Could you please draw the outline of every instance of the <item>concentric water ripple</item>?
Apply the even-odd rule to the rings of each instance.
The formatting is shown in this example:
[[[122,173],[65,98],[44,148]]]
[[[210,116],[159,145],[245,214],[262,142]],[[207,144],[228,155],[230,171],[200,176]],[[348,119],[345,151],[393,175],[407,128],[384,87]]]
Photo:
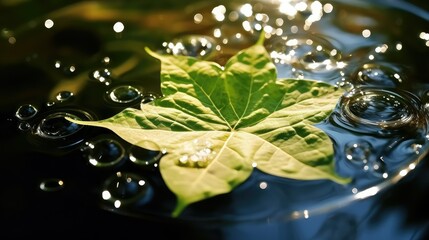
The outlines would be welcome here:
[[[332,42],[323,36],[313,35],[303,35],[297,34],[286,37],[273,37],[267,48],[271,57],[276,65],[278,72],[278,78],[284,78],[313,79],[333,82],[334,81],[338,81],[342,78],[341,69],[346,65],[341,60],[342,56],[340,50],[336,48]]]
[[[391,63],[381,63],[375,62],[373,63],[366,63],[359,67],[354,74],[353,81],[354,86],[362,85],[381,86],[395,87],[399,86],[404,83],[406,79],[405,72],[402,68]]]
[[[340,125],[354,132],[359,132],[384,136],[388,136],[396,134],[412,133],[422,126],[423,117],[421,111],[422,106],[419,99],[414,95],[408,92],[395,89],[388,89],[365,87],[355,88],[355,89],[344,95],[340,102],[340,107],[334,116],[340,121]]]
[[[84,140],[85,136],[84,126],[68,121],[65,117],[73,118],[79,120],[93,120],[94,118],[88,112],[77,109],[60,109],[46,113],[36,121],[35,119],[29,139],[38,146],[55,147],[59,149],[66,147],[72,146]]]

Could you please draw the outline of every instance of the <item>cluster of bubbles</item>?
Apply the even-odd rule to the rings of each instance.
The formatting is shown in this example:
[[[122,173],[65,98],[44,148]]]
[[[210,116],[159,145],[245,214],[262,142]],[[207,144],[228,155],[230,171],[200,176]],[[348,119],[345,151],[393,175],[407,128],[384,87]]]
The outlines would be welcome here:
[[[173,55],[178,56],[190,56],[202,59],[208,59],[215,54],[216,48],[217,47],[216,42],[213,37],[202,35],[196,35],[187,35],[180,38],[173,39],[171,42],[165,42],[162,44],[164,53]]]
[[[341,52],[337,49],[323,36],[312,35],[311,37],[307,35],[294,35],[278,38],[274,38],[269,44],[268,49],[272,58],[278,69],[278,77],[283,78],[312,79],[317,80],[330,81],[334,82],[342,79],[344,75],[342,71],[346,64],[345,62],[341,61]]]
[[[110,135],[102,135],[87,139],[88,131],[87,127],[68,121],[67,118],[86,121],[98,119],[96,115],[75,106],[74,101],[81,96],[70,91],[63,90],[54,95],[52,100],[40,106],[33,104],[24,104],[18,107],[14,114],[18,124],[18,129],[29,136],[30,141],[41,148],[53,149],[63,153],[77,146],[88,165],[97,169],[116,169],[129,162],[148,170],[152,170],[158,167],[158,161],[166,152],[160,150],[156,143],[152,143],[151,150],[123,143]],[[110,57],[103,57],[102,62],[105,67],[89,71],[88,80],[101,84],[102,88],[107,87],[102,97],[106,105],[124,108],[137,106],[141,104],[149,104],[161,96],[157,93],[146,91],[141,87],[125,84],[114,84],[118,80],[114,78],[109,67]],[[152,192],[150,182],[134,173],[118,172],[106,179],[102,193],[102,199],[116,207],[124,206],[131,203],[131,199],[135,199],[137,203],[142,203],[141,198],[147,195],[148,199]],[[62,190],[66,183],[61,179],[53,178],[40,181],[40,190],[49,192]],[[67,78],[75,76],[70,74],[77,71],[73,65],[64,67],[62,61],[55,61],[54,69],[61,69],[62,74]]]
[[[83,137],[76,136],[76,133],[81,132],[83,128],[81,125],[66,120],[66,117],[78,120],[92,120],[92,116],[85,111],[77,109],[67,108],[62,108],[57,110],[51,109],[55,102],[50,102],[46,104],[47,110],[41,113],[40,112],[37,107],[31,104],[26,104],[19,106],[15,113],[15,116],[18,121],[18,129],[31,135],[36,142],[48,142],[55,145],[59,148],[62,148],[77,144],[83,140]],[[56,97],[59,103],[67,100],[64,98],[69,98],[69,93],[62,92]]]
[[[159,147],[156,143],[149,141],[145,141],[145,146],[149,146],[151,149],[138,147],[134,145],[125,145],[119,141],[107,136],[99,136],[90,141],[86,141],[80,149],[86,161],[93,167],[100,169],[104,169],[115,170],[130,162],[146,171],[152,171],[158,167],[158,163],[161,158],[166,152],[165,150],[161,151]],[[152,198],[153,191],[150,180],[136,173],[127,171],[117,171],[105,180],[101,190],[101,195],[103,200],[102,205],[107,208],[120,208],[140,205],[145,203]]]
[[[422,127],[423,113],[422,105],[416,97],[408,92],[402,91],[395,89],[368,87],[363,86],[358,88],[354,88],[343,96],[340,103],[341,106],[339,116],[339,120],[352,131],[361,131],[367,134],[375,134],[381,136],[389,136],[402,133],[403,134],[408,131],[415,132],[418,128]]]
[[[213,144],[210,140],[204,139],[195,139],[195,140],[182,143],[184,144],[181,151],[182,153],[178,160],[177,165],[180,166],[196,168],[203,168],[207,167],[216,156],[216,151],[213,150]]]

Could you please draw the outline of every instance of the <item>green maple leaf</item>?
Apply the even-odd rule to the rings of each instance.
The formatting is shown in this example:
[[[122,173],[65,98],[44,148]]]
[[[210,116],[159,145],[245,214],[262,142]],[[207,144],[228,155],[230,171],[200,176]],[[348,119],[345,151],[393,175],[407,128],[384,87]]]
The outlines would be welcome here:
[[[231,191],[249,177],[255,167],[268,174],[302,180],[329,179],[342,184],[348,183],[349,179],[337,175],[334,168],[334,152],[331,140],[323,131],[314,126],[329,115],[343,93],[331,84],[309,80],[277,79],[276,70],[261,40],[253,46],[241,51],[231,58],[223,67],[216,63],[185,56],[160,55],[147,49],[148,53],[161,61],[161,87],[164,97],[156,100],[151,104],[141,104],[141,110],[129,108],[108,119],[97,121],[81,121],[68,119],[80,124],[108,128],[132,144],[148,149],[153,148],[152,140],[168,152],[160,160],[159,166],[162,177],[168,187],[177,197],[177,204],[172,216],[178,216],[189,204]]]

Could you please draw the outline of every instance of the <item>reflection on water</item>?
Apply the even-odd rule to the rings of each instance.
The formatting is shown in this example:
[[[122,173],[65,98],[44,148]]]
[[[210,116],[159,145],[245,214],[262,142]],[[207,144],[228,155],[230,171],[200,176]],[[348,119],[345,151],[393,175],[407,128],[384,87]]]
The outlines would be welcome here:
[[[9,157],[5,161],[6,176],[12,177],[19,170],[27,180],[5,187],[12,197],[1,202],[5,207],[12,206],[5,215],[27,216],[22,210],[44,203],[47,196],[31,190],[33,181],[43,193],[55,194],[48,201],[72,199],[70,209],[79,202],[90,204],[90,209],[102,209],[117,213],[118,217],[129,216],[167,221],[175,200],[161,179],[157,166],[165,151],[152,142],[152,149],[142,149],[124,142],[107,130],[84,127],[65,121],[64,116],[87,120],[107,118],[127,107],[138,107],[162,96],[159,86],[159,62],[146,55],[145,46],[166,54],[191,56],[224,64],[227,59],[238,51],[253,44],[263,31],[266,38],[265,46],[277,68],[280,78],[315,79],[337,85],[347,92],[330,118],[317,125],[330,135],[335,144],[337,169],[339,174],[356,178],[350,185],[342,186],[326,181],[305,182],[268,176],[257,171],[245,183],[229,194],[195,204],[185,211],[181,220],[204,224],[220,223],[223,230],[200,226],[218,238],[263,238],[269,232],[274,239],[362,239],[380,234],[374,230],[359,231],[369,225],[368,218],[376,213],[377,201],[384,200],[378,194],[414,170],[429,148],[427,133],[428,69],[427,57],[429,52],[429,31],[427,24],[429,14],[420,9],[420,15],[400,1],[382,2],[292,0],[288,1],[183,1],[179,3],[164,0],[159,3],[79,2],[51,3],[32,11],[36,5],[30,1],[0,1],[5,6],[0,12],[0,71],[2,82],[2,131],[6,134],[2,142]],[[176,164],[185,167],[203,167],[210,162],[216,150],[211,148],[210,142],[184,143],[184,152]],[[410,239],[415,229],[403,230],[396,219],[378,225],[391,228],[390,239]],[[15,198],[31,199],[31,203],[13,202]],[[43,211],[31,210],[30,213],[44,215]],[[366,199],[363,203],[354,199]]]

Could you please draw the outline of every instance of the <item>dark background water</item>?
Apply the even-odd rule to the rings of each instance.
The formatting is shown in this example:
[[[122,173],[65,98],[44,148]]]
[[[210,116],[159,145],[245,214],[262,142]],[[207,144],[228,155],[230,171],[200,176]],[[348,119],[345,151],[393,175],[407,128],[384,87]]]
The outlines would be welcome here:
[[[423,159],[420,165],[394,186],[372,198],[357,202],[324,215],[293,221],[242,223],[219,225],[201,222],[171,221],[164,218],[136,217],[103,210],[94,199],[93,185],[99,183],[88,179],[105,174],[82,167],[82,154],[66,141],[49,142],[33,137],[26,132],[18,129],[18,123],[14,115],[20,105],[28,103],[34,104],[44,117],[52,109],[43,105],[54,99],[53,86],[76,77],[76,73],[68,72],[63,69],[59,72],[45,68],[59,59],[67,67],[74,65],[81,68],[81,72],[90,71],[97,59],[102,58],[105,49],[101,38],[91,30],[101,33],[106,30],[101,23],[98,29],[93,25],[88,28],[78,20],[71,18],[74,22],[58,26],[62,31],[47,33],[31,26],[40,22],[45,13],[53,12],[77,1],[22,1],[0,1],[0,29],[3,35],[0,42],[1,116],[0,132],[2,132],[0,166],[0,239],[22,239],[31,237],[95,239],[108,238],[130,238],[217,239],[382,239],[424,239],[429,221],[427,210],[429,179],[426,174],[429,169],[428,158]],[[152,39],[147,44],[153,46],[161,43],[166,36],[175,35],[174,31],[166,34],[162,31],[150,31],[157,27],[161,29],[179,19],[185,7],[196,1],[161,1],[134,2],[112,1],[110,3],[130,14],[136,9],[147,13],[149,17],[135,21],[151,30],[128,38],[133,39]],[[123,108],[112,104],[105,108],[98,108],[99,104],[104,104],[103,99],[92,97],[103,95],[106,89],[90,83],[85,90],[86,95],[65,103],[57,102],[53,109],[79,106],[100,118],[109,116]],[[158,93],[157,85],[148,82],[158,80],[157,62],[142,57],[143,61],[139,64],[145,67],[144,74],[148,79],[141,87]],[[64,189],[50,192],[41,191],[39,187],[40,182],[50,178],[64,179]],[[124,62],[133,56],[128,50],[112,53]],[[5,30],[13,30],[17,42],[11,48]],[[109,22],[109,30],[114,21],[107,19],[108,12],[95,16],[103,23]],[[426,1],[408,1],[425,9],[429,9]],[[133,82],[141,73],[124,77],[125,82]],[[87,130],[86,134],[109,134],[101,130]],[[83,11],[81,17],[90,16]],[[150,11],[161,14],[150,15]],[[112,35],[110,41],[119,36]],[[38,50],[36,55],[32,54],[34,49]]]

